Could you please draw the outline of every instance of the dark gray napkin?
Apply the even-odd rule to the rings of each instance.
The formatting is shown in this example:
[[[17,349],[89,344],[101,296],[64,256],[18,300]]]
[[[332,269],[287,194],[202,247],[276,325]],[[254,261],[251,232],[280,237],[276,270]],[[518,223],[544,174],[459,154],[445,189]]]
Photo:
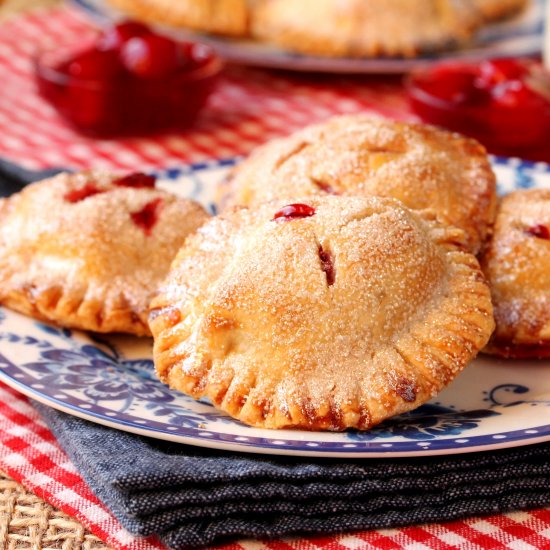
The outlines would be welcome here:
[[[330,534],[362,529],[395,527],[435,521],[440,522],[476,515],[548,506],[550,502],[550,444],[542,444],[496,451],[451,456],[410,458],[345,460],[280,457],[223,452],[154,440],[100,426],[36,404],[51,429],[96,494],[131,532],[142,535],[157,534],[166,545],[176,550],[216,543],[239,537],[269,538],[311,533]]]
[[[50,177],[58,173],[63,170],[56,168],[36,171],[26,169],[6,159],[0,158],[0,197],[5,197],[21,190],[27,184],[31,182]]]

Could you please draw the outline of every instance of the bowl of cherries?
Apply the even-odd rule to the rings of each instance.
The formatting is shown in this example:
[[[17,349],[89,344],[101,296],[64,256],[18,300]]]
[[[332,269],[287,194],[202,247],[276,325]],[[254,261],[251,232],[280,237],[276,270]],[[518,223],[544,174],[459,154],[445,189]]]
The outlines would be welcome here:
[[[447,62],[413,72],[406,81],[411,107],[423,120],[476,138],[495,154],[516,155],[535,159],[550,153],[550,74],[537,61],[521,58],[490,59],[478,63],[458,62]]]
[[[137,22],[125,21],[104,29],[92,43],[69,52],[56,50],[42,52],[36,59],[36,79],[40,94],[51,103],[66,120],[83,133],[104,137],[143,134],[190,126],[206,103],[221,69],[221,61],[212,49],[204,44],[175,40],[154,32],[149,27]]]

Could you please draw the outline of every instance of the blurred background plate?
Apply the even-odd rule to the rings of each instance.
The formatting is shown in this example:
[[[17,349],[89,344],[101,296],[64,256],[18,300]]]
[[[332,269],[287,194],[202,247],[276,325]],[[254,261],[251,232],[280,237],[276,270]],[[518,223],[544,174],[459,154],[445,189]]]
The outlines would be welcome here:
[[[522,14],[505,22],[488,25],[479,32],[471,48],[409,59],[395,58],[334,58],[308,56],[286,52],[272,46],[246,40],[229,39],[196,33],[182,29],[166,29],[171,35],[175,35],[183,39],[198,40],[214,47],[222,57],[229,61],[256,66],[301,71],[315,71],[337,73],[403,73],[430,62],[439,61],[443,59],[479,59],[497,57],[535,55],[541,52],[543,39],[543,24],[544,0],[532,0],[530,7]],[[103,25],[120,18],[121,14],[107,6],[104,0],[69,0],[69,2],[91,17],[96,23]]]

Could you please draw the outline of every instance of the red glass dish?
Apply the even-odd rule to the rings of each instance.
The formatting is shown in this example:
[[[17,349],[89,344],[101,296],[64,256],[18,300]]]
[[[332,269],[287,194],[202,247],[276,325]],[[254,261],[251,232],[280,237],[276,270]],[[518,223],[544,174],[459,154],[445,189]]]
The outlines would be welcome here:
[[[450,62],[413,72],[405,81],[412,110],[425,121],[478,139],[492,153],[511,156],[521,156],[525,158],[544,159],[550,155],[550,77],[539,64],[531,60],[500,59],[485,61],[480,63]]]
[[[103,137],[143,134],[171,129],[180,129],[190,126],[206,103],[221,69],[221,61],[211,48],[201,44],[184,43],[178,42],[177,46],[188,54],[193,48],[197,55],[179,69],[163,74],[153,71],[143,62],[138,63],[140,72],[150,74],[137,74],[126,68],[120,54],[108,49],[103,50],[95,44],[71,52],[47,51],[37,57],[35,66],[38,89],[41,95],[50,102],[66,120],[82,133]]]

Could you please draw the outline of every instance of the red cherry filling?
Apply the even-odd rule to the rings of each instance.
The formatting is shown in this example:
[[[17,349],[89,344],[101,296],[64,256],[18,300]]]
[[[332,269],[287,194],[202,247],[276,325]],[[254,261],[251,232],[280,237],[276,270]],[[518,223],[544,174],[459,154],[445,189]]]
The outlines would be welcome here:
[[[150,235],[153,228],[157,223],[159,214],[163,201],[160,197],[152,200],[144,205],[142,209],[136,212],[130,213],[131,218],[134,223],[143,230],[146,235]]]
[[[515,344],[496,339],[490,343],[489,347],[492,353],[508,359],[544,359],[550,357],[550,342],[542,340],[540,342],[532,344]]]
[[[550,240],[550,229],[546,226],[541,224],[537,224],[532,226],[525,229],[525,232],[531,235],[541,239]]]
[[[103,193],[107,190],[98,189],[97,186],[91,183],[87,183],[82,188],[69,191],[64,195],[64,199],[69,202],[74,203],[79,202],[89,197],[98,194]]]
[[[139,172],[135,172],[121,177],[113,181],[115,185],[124,187],[141,188],[155,188],[156,178],[157,177]]]
[[[319,245],[318,252],[321,263],[321,269],[325,274],[328,286],[334,285],[335,280],[335,272],[332,258],[331,254],[323,249],[321,245]]]
[[[484,61],[479,65],[479,82],[482,86],[487,87],[494,86],[506,81],[513,80],[517,80],[521,79],[529,73],[529,65],[525,62],[515,59],[503,58]]]
[[[111,51],[102,51],[94,47],[80,53],[70,60],[62,64],[58,69],[74,78],[84,80],[110,79],[118,75],[122,69],[117,52]]]
[[[146,35],[151,33],[150,28],[143,24],[135,21],[125,21],[104,30],[97,41],[97,47],[101,50],[110,50],[120,48],[124,43],[132,38]]]
[[[312,179],[313,182],[319,189],[328,194],[338,195],[339,193],[330,185],[322,181],[316,179]]]
[[[532,158],[537,155],[536,150],[546,146],[550,125],[550,74],[537,62],[526,59],[495,59],[478,64],[461,62],[446,63],[428,70],[422,70],[411,77],[409,93],[413,109],[426,121],[476,138],[489,148],[491,152],[507,155],[515,154]]]
[[[69,59],[62,59],[58,52],[47,52],[39,58],[36,68],[38,85],[41,95],[53,103],[57,110],[79,129],[93,135],[111,136],[135,134],[186,126],[193,122],[210,92],[220,65],[212,49],[204,45],[172,40],[156,33],[141,23],[127,21],[105,30],[98,37],[93,47],[75,54]]]
[[[148,79],[155,79],[167,76],[176,72],[179,66],[179,62],[180,56],[178,46],[174,41],[159,35],[151,34],[132,38],[123,44],[120,49],[120,57],[125,68],[131,73],[141,78]]]
[[[444,67],[435,70],[431,76],[426,78],[425,85],[430,94],[437,98],[455,105],[477,105],[486,103],[490,99],[488,91],[478,85],[478,78],[476,73],[468,70],[461,71],[454,68],[448,68]]]
[[[308,205],[301,203],[295,203],[293,204],[287,205],[282,208],[274,214],[272,221],[279,220],[289,220],[303,218],[313,216],[315,213],[315,209]]]
[[[395,390],[398,395],[406,402],[414,402],[416,399],[416,395],[418,391],[413,382],[412,382],[404,377],[400,377],[395,384]]]

